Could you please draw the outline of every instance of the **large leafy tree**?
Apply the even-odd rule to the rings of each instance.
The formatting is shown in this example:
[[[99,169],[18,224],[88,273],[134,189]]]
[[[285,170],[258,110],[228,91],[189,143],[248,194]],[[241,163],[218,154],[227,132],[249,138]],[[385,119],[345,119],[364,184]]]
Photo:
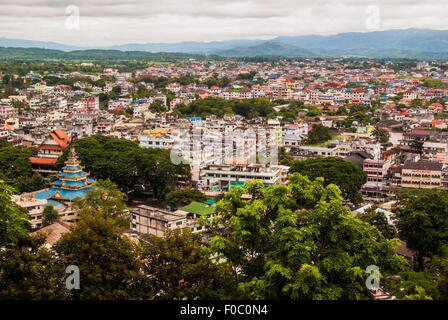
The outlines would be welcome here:
[[[294,162],[294,158],[286,152],[286,148],[284,147],[280,147],[278,151],[278,155],[279,163],[283,165],[289,166]]]
[[[410,248],[419,252],[418,267],[422,269],[423,257],[431,257],[434,255],[440,254],[443,247],[448,246],[448,192],[443,190],[433,189],[425,189],[421,190],[404,190],[400,191],[397,202],[395,203],[394,208],[396,223],[399,232],[400,238],[407,241],[407,244]]]
[[[217,205],[217,216],[211,219],[202,219],[214,236],[210,243],[212,249],[222,260],[233,276],[235,298],[264,299],[362,299],[366,297],[366,266],[375,265],[379,267],[381,274],[401,270],[404,260],[394,253],[394,249],[398,244],[398,239],[387,240],[377,228],[356,218],[342,203],[341,191],[334,183],[325,187],[321,178],[311,181],[297,173],[292,175],[289,185],[283,186],[270,186],[263,192],[264,186],[258,181],[251,181],[245,184],[243,188],[238,187],[231,189]],[[251,200],[243,200],[241,196],[247,193],[251,195]]]
[[[84,199],[75,199],[75,206],[81,210],[86,209],[91,209],[100,210],[110,216],[114,218],[119,218],[123,216],[127,207],[124,201],[125,197],[125,194],[119,190],[118,186],[109,179],[105,180],[100,180],[94,183],[93,187],[86,193]]]
[[[307,176],[312,180],[318,177],[323,177],[325,186],[332,184],[336,184],[342,192],[343,197],[350,200],[354,205],[358,204],[363,200],[359,192],[360,188],[367,182],[367,177],[365,173],[362,169],[352,163],[336,157],[325,157],[327,158],[308,159],[304,161],[296,161],[292,162],[289,172],[292,173],[299,173],[302,175]]]
[[[381,143],[384,143],[388,142],[389,138],[389,135],[387,131],[381,128],[377,125],[376,127],[375,125],[372,135],[378,138]]]
[[[248,118],[252,118],[257,116],[266,117],[270,114],[275,114],[273,107],[275,105],[266,98],[242,99],[237,99],[227,100],[220,98],[211,97],[209,98],[196,100],[187,105],[180,104],[176,109],[175,112],[183,116],[200,116],[215,115],[221,118],[224,114],[229,113],[237,114]]]
[[[170,160],[170,150],[140,148],[137,142],[124,139],[120,139],[97,135],[86,138],[78,139],[74,141],[74,145],[77,152],[82,163],[91,173],[95,178],[105,180],[109,179],[123,189],[133,190],[136,186],[143,186],[148,189],[152,189],[156,198],[163,200],[166,193],[172,189],[177,179],[178,175],[185,175],[189,178],[189,165],[183,164],[176,165]],[[67,156],[68,152],[68,147],[57,161],[57,166],[62,167]]]
[[[314,144],[326,142],[332,138],[329,128],[320,124],[314,124],[311,130],[309,131],[307,141],[308,144]]]
[[[167,233],[164,238],[150,236],[147,242],[143,244],[143,257],[144,265],[143,269],[148,278],[149,291],[154,292],[154,299],[216,299],[224,297],[225,282],[223,276],[225,276],[211,258],[211,253],[209,249],[200,243],[201,236],[197,234],[193,234],[190,229],[176,229]]]
[[[383,234],[386,239],[392,239],[398,236],[396,229],[392,224],[390,224],[385,214],[380,210],[376,207],[371,207],[363,213],[358,214],[356,217],[378,228],[379,231]]]
[[[399,299],[409,299],[418,300],[427,299],[448,300],[448,247],[444,247],[442,250],[440,255],[433,256],[432,259],[425,262],[425,267],[422,271],[407,270],[402,272],[397,276],[389,277],[386,282],[386,287],[388,291]]]
[[[140,272],[140,263],[138,246],[123,234],[121,229],[111,217],[102,211],[93,209],[83,209],[80,214],[80,220],[71,228],[71,232],[65,233],[53,247],[63,265],[75,265],[79,267],[80,275],[80,290],[71,290],[69,298],[74,299],[136,299],[145,297],[142,284],[144,280]]]
[[[25,210],[11,201],[11,196],[15,193],[14,189],[0,180],[0,249],[6,247],[14,245],[20,238],[26,235],[30,228],[30,226],[28,222],[29,218]]]
[[[33,172],[29,158],[37,153],[37,149],[33,148],[25,148],[21,149],[2,142],[0,145],[0,180],[3,180],[12,186],[20,192],[29,192],[37,190],[44,187],[44,181],[41,175]]]
[[[60,219],[59,213],[54,207],[52,204],[47,204],[44,209],[42,215],[43,219],[42,223],[44,227],[52,224],[56,222]]]
[[[435,275],[436,288],[435,289],[434,298],[439,299],[448,300],[448,246],[442,249],[440,255],[433,257],[432,265],[432,269]]]
[[[52,252],[43,246],[45,239],[44,235],[22,236],[14,247],[0,251],[0,299],[40,300],[55,299],[64,299],[67,293],[65,286],[65,267],[54,257]]]
[[[117,225],[124,227],[124,228],[129,227],[129,216],[126,203],[124,202],[126,195],[120,191],[117,185],[108,179],[106,180],[100,180],[94,183],[93,187],[86,193],[83,199],[75,199],[74,203],[74,207],[81,211],[94,209],[114,219]]]

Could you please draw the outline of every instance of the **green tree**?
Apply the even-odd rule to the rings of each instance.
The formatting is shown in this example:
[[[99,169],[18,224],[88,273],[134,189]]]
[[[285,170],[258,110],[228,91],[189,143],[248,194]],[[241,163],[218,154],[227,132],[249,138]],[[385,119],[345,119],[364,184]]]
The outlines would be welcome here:
[[[83,199],[76,199],[73,205],[81,211],[93,209],[97,210],[115,219],[120,226],[127,227],[129,226],[129,219],[126,202],[124,202],[126,195],[119,190],[118,186],[109,179],[105,180],[100,180],[94,183],[92,188],[86,193]]]
[[[43,218],[42,222],[44,227],[52,224],[58,221],[59,221],[60,215],[59,217],[59,212],[56,210],[52,204],[47,204],[44,209],[43,212],[42,216]]]
[[[20,115],[23,114],[23,111],[29,109],[29,107],[28,103],[22,100],[14,99],[12,99],[11,102],[11,106],[12,106],[17,109],[18,109],[18,112]]]
[[[112,92],[117,96],[119,96],[121,93],[121,87],[119,86],[115,86],[112,88]]]
[[[434,294],[435,299],[444,300],[448,300],[448,245],[441,250],[441,254],[437,256],[433,257],[432,266],[432,270],[435,275],[435,280],[436,286]]]
[[[340,187],[344,198],[349,199],[352,203],[356,205],[363,201],[359,192],[360,188],[366,183],[367,177],[361,168],[352,163],[336,157],[325,157],[327,158],[308,159],[304,161],[295,161],[291,164],[289,172],[293,173],[297,172],[311,179],[314,179],[318,177],[324,177],[324,185],[334,184]]]
[[[39,173],[34,173],[29,158],[36,155],[38,149],[32,148],[25,148],[21,149],[7,144],[2,144],[0,147],[0,179],[12,186],[20,193],[34,191],[44,187],[44,182],[42,177]]]
[[[156,100],[151,104],[150,109],[151,111],[157,113],[162,113],[167,111],[166,107],[163,103],[163,102],[159,100]]]
[[[312,128],[308,133],[307,143],[310,144],[314,144],[326,142],[332,138],[329,128],[320,124],[314,124]]]
[[[411,102],[411,106],[415,108],[415,107],[419,107],[423,106],[423,101],[420,99],[413,99]]]
[[[294,162],[294,158],[286,152],[286,151],[285,147],[280,147],[278,153],[278,157],[280,164],[284,165],[289,166]]]
[[[175,184],[179,175],[184,175],[186,180],[190,179],[190,170],[188,164],[181,164],[175,165],[171,160],[169,150],[157,149],[147,149],[139,147],[137,142],[124,139],[113,138],[99,135],[95,135],[87,138],[77,139],[74,142],[74,146],[83,165],[90,171],[91,175],[97,179],[110,180],[118,185],[120,189],[130,193],[132,191],[138,190],[137,187],[142,187],[146,190],[152,191],[157,199],[163,200],[167,192],[171,191]],[[66,148],[56,164],[58,168],[62,168],[67,157],[69,148]]]
[[[110,216],[98,210],[92,209],[85,209],[80,215],[80,219],[75,226],[71,227],[71,232],[63,234],[60,240],[54,244],[53,248],[58,256],[60,261],[64,265],[75,265],[79,267],[80,273],[80,290],[71,290],[69,298],[82,300],[124,299],[137,299],[145,297],[147,293],[142,291],[144,284],[144,279],[140,272],[141,265],[139,255],[138,245],[134,243],[123,234],[121,229]]]
[[[365,270],[368,265],[375,265],[379,267],[382,275],[402,269],[404,259],[395,254],[394,250],[398,245],[398,239],[388,240],[373,226],[354,217],[348,208],[342,205],[341,192],[337,186],[332,184],[325,187],[321,178],[312,181],[296,173],[291,176],[290,183],[285,186],[270,186],[265,190],[261,181],[251,181],[246,183],[243,188],[238,187],[231,189],[217,205],[216,215],[212,220],[202,219],[214,236],[210,243],[211,249],[218,255],[233,277],[234,298],[257,299],[366,299],[365,283],[367,275]],[[244,194],[250,194],[252,199],[244,200],[240,197]]]
[[[34,300],[63,299],[67,293],[65,287],[65,267],[58,262],[51,251],[44,247],[45,239],[45,235],[36,235],[34,236],[24,236],[12,247],[5,250],[0,250],[0,301],[5,299]]]
[[[357,214],[357,218],[370,224],[378,228],[378,229],[383,235],[386,239],[390,239],[397,238],[398,234],[394,226],[389,223],[385,214],[376,207],[371,207],[363,213]]]
[[[166,194],[165,199],[165,203],[172,208],[178,208],[176,207],[187,205],[193,201],[202,202],[206,200],[206,197],[202,193],[202,192],[196,189],[190,189],[185,189],[175,190]]]
[[[154,236],[150,236],[147,242],[143,244],[143,258],[144,262],[143,271],[149,276],[148,285],[151,291],[155,293],[154,299],[166,299],[170,300],[175,299],[215,299],[222,298],[224,294],[223,290],[225,286],[223,282],[219,268],[211,259],[211,251],[205,246],[200,244],[201,236],[198,234],[194,234],[188,229],[176,229],[167,233],[164,238],[159,238]]]
[[[375,126],[374,131],[373,129],[372,135],[378,138],[381,143],[385,143],[388,142],[389,138],[389,134],[383,129],[378,126]]]
[[[30,229],[30,226],[28,222],[29,218],[25,210],[11,201],[12,196],[15,192],[15,190],[0,180],[0,248],[12,246],[22,237],[25,236]]]
[[[395,214],[396,224],[400,238],[406,241],[408,246],[412,249],[418,251],[418,260],[417,269],[423,268],[423,257],[431,258],[433,255],[437,255],[441,253],[443,247],[448,246],[448,192],[444,190],[432,189],[423,189],[419,190],[401,190],[398,195],[398,199],[393,208]]]
[[[322,115],[322,111],[315,107],[308,107],[308,112],[307,110],[306,116],[312,117],[316,117],[317,116]]]

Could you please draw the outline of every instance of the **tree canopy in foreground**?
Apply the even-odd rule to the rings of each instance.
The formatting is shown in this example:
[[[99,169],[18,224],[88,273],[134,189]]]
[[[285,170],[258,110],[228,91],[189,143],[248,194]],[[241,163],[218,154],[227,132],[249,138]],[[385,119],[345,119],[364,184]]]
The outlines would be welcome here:
[[[260,181],[248,181],[244,186],[231,189],[217,205],[217,216],[212,219],[203,219],[214,236],[210,244],[211,248],[224,262],[233,276],[235,289],[239,297],[247,299],[361,299],[366,298],[366,268],[371,265],[378,266],[382,275],[400,270],[404,260],[393,251],[398,245],[398,239],[387,240],[377,228],[354,217],[349,209],[342,204],[341,190],[334,184],[325,185],[322,177],[312,181],[295,172],[286,186],[270,186],[263,192],[264,186]],[[251,195],[251,200],[242,200],[241,196],[247,193]]]
[[[318,177],[324,177],[324,185],[334,184],[338,186],[342,192],[343,197],[350,200],[354,205],[358,204],[362,201],[362,197],[358,192],[362,186],[367,182],[367,174],[360,168],[352,163],[336,157],[328,157],[324,158],[308,159],[304,161],[293,161],[290,166],[289,173],[299,173],[307,177],[312,180]]]

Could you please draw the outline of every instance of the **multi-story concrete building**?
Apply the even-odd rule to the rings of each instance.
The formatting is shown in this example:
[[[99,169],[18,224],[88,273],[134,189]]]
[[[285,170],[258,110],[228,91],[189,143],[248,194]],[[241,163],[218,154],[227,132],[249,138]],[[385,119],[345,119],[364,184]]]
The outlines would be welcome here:
[[[170,135],[167,134],[165,130],[161,129],[154,130],[148,130],[144,131],[142,135],[139,135],[139,141],[140,147],[147,148],[151,148],[170,149],[173,144],[173,140]]]
[[[202,203],[192,202],[191,204],[173,212],[145,205],[141,205],[130,210],[130,229],[140,234],[148,234],[160,237],[163,237],[169,230],[178,229],[190,228],[193,233],[204,231],[204,227],[197,224],[197,219],[202,215],[213,216],[215,209]]]
[[[363,170],[367,175],[367,181],[366,185],[381,188],[383,184],[386,175],[391,164],[389,160],[383,160],[365,159],[363,163]]]
[[[447,143],[429,141],[425,141],[423,144],[423,156],[431,158],[439,156],[446,156],[448,151],[448,147]]]
[[[46,205],[52,204],[59,213],[60,217],[60,221],[70,223],[77,222],[77,213],[69,207],[66,206],[61,203],[55,202],[51,200],[43,199],[39,199],[30,194],[25,193],[21,195],[14,195],[11,200],[19,206],[27,210],[27,212],[30,217],[29,222],[34,230],[43,226],[43,212]]]
[[[402,179],[401,186],[405,188],[442,188],[442,172],[443,164],[438,162],[421,160],[416,162],[410,161],[406,161],[403,167],[402,172]]]
[[[232,164],[211,164],[200,171],[200,178],[208,188],[218,185],[221,191],[229,190],[234,185],[240,185],[252,179],[257,179],[267,185],[279,184],[281,182],[282,174],[281,168],[277,167],[269,166],[262,164],[234,165]]]
[[[404,150],[408,149],[408,151],[413,152],[420,153],[420,155],[423,151],[423,146],[424,142],[429,140],[430,136],[430,131],[422,129],[418,128],[420,129],[414,129],[409,132],[404,134],[402,140],[400,141],[400,145]]]

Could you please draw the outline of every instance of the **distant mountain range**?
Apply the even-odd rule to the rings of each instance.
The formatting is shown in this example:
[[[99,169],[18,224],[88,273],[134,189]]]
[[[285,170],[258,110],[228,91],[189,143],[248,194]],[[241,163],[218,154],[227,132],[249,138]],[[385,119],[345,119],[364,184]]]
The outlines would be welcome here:
[[[54,42],[46,42],[0,38],[0,47],[35,48],[51,49],[69,52],[69,51],[99,49],[106,50],[131,51],[149,52],[154,53],[158,52],[204,54],[239,57],[244,56],[274,56],[297,57],[337,57],[348,56],[378,58],[387,58],[448,59],[448,30],[408,29],[404,30],[393,30],[370,32],[354,32],[325,36],[314,35],[283,37],[278,37],[268,41],[262,40],[238,40],[203,42],[197,42],[193,41],[173,43],[146,43],[140,44],[136,43],[104,47],[81,47],[62,44]]]
[[[4,47],[27,48],[34,48],[51,49],[65,51],[81,50],[85,48],[62,44],[54,42],[35,41],[31,40],[12,39],[0,37],[0,47]]]

